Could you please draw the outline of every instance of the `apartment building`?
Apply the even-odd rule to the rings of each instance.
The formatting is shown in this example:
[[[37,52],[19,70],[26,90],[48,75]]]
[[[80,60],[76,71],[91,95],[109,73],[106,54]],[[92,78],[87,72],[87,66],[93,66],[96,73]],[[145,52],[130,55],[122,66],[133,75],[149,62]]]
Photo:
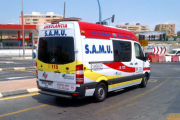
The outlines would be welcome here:
[[[37,25],[38,30],[39,29],[41,25],[52,19],[62,19],[63,17],[63,15],[54,14],[53,12],[48,12],[45,14],[41,14],[38,12],[32,12],[32,14],[25,14],[24,17],[24,25]],[[20,14],[19,22],[20,20],[20,24],[22,24],[22,19]]]
[[[140,32],[149,31],[149,26],[147,25],[140,25],[140,23],[136,23],[136,25],[129,25],[129,23],[124,24],[126,25],[116,25],[116,27],[125,29],[129,30],[133,32]]]
[[[173,37],[175,34],[175,24],[170,24],[165,23],[161,24],[155,26],[155,31],[166,31],[166,35],[171,36],[169,37]]]
[[[136,23],[136,25],[129,25],[129,23],[124,24],[126,25],[116,25],[117,29],[118,28],[126,29],[131,31],[138,37],[139,32],[142,32],[149,31],[149,25],[140,25],[140,23]]]

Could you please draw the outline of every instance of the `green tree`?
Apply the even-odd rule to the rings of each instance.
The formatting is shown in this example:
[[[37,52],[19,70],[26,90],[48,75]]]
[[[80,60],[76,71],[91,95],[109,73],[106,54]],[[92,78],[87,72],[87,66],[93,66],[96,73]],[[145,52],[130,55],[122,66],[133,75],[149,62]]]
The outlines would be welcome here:
[[[168,38],[170,38],[170,36],[166,35],[166,40],[164,41],[168,41]]]
[[[175,42],[177,38],[180,38],[180,36],[173,36],[174,40]]]

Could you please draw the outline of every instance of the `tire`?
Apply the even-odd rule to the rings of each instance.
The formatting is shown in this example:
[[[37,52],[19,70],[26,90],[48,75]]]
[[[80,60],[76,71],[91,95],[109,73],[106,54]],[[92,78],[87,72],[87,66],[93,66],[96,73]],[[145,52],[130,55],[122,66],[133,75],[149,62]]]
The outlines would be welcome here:
[[[148,80],[146,75],[145,74],[139,86],[143,88],[147,86],[147,82]]]
[[[96,88],[94,95],[94,98],[96,102],[100,102],[104,101],[107,95],[107,88],[105,84],[101,82],[101,84],[100,82]]]

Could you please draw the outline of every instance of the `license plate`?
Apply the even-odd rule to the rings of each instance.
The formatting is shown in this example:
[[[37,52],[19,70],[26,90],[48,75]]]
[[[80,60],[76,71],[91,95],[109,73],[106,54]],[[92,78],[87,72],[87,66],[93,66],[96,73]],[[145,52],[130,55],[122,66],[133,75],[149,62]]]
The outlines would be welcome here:
[[[71,91],[75,91],[76,90],[76,86],[75,85],[65,84],[61,83],[57,83],[57,89],[62,90]]]
[[[41,84],[45,86],[46,87],[52,86],[53,82],[47,81],[41,81]]]

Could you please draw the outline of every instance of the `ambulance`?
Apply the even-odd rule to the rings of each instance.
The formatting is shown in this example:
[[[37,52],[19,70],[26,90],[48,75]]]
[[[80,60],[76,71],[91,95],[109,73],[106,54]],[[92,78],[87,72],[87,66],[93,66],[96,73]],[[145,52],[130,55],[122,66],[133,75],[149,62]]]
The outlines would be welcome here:
[[[89,96],[93,96],[95,100],[99,102],[104,101],[106,97],[108,92],[114,92],[122,90],[127,87],[135,85],[139,85],[141,87],[146,87],[148,80],[150,76],[150,65],[147,59],[147,55],[144,54],[140,44],[138,40],[134,34],[130,31],[113,27],[98,24],[83,22],[78,19],[64,19],[61,21],[53,21],[50,23],[45,24],[40,27],[39,32],[37,54],[36,63],[37,71],[36,69],[37,85],[40,90],[39,93],[50,95],[58,97],[69,98],[77,98]]]

